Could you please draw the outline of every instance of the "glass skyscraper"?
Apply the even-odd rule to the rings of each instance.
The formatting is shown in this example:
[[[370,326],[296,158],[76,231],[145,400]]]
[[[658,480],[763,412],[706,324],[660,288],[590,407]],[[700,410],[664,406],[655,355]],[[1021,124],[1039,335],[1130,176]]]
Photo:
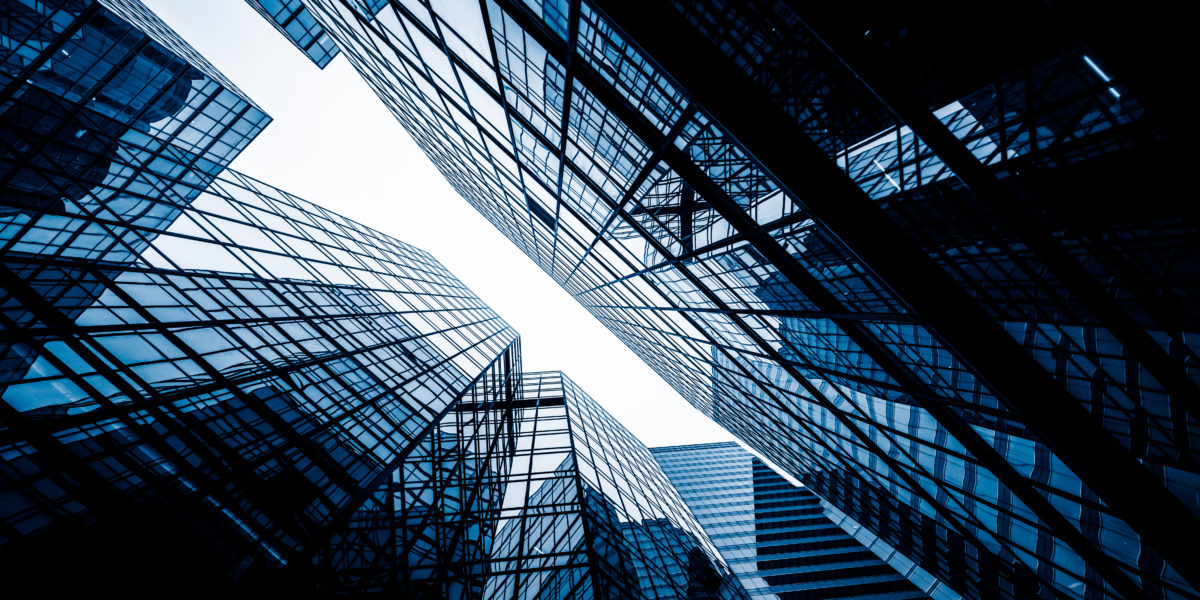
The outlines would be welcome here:
[[[402,598],[565,599],[747,599],[745,592],[647,451],[630,433],[560,372],[519,373],[519,360],[491,366],[375,490],[318,557],[320,578],[333,582],[333,592],[348,594],[380,593]]]
[[[137,197],[151,206],[167,204],[175,218],[158,229],[134,228],[118,218],[104,224],[150,238],[138,257],[122,262],[79,259],[59,253],[25,254],[10,251],[22,238],[5,238],[4,347],[11,364],[0,399],[4,413],[3,556],[10,581],[55,590],[57,585],[133,586],[180,585],[215,591],[238,580],[238,586],[319,585],[304,567],[329,545],[365,500],[429,434],[475,384],[479,373],[497,363],[516,364],[516,333],[426,253],[228,169],[187,205],[176,205],[153,195]],[[79,579],[53,577],[63,563],[74,564]]]
[[[43,2],[7,1],[0,28],[4,65],[0,114],[0,568],[5,595],[54,597],[67,594],[388,595],[409,598],[549,598],[746,599],[745,591],[643,445],[560,372],[522,374],[518,334],[429,254],[226,166],[270,119],[136,0]]]
[[[1178,206],[1186,116],[1147,66],[1161,62],[1110,16],[1039,2],[1019,2],[995,11],[983,6],[691,1],[636,3],[606,0],[395,1],[369,15],[347,1],[301,1],[457,190],[686,398],[861,526],[959,593],[971,598],[1197,598],[1200,584],[1200,471],[1195,460],[1197,273],[1200,233],[1194,211]]]
[[[266,584],[279,567],[303,562],[327,542],[334,530],[482,371],[515,344],[516,334],[427,254],[225,167],[270,119],[138,2],[122,2],[6,2],[2,26],[3,94],[0,109],[0,365],[0,453],[0,551],[8,593],[88,590],[222,589],[230,580]]]
[[[182,273],[163,247],[197,238],[193,231],[160,238],[168,229],[195,222],[184,215],[224,168],[270,119],[137,1],[57,2],[9,1],[0,24],[0,322],[1,522],[0,545],[8,590],[19,594],[23,583],[50,594],[59,586],[83,586],[131,572],[125,558],[148,558],[131,585],[168,579],[175,568],[258,534],[238,492],[213,485],[212,474],[223,468],[208,444],[220,437],[221,419],[240,415],[234,403],[217,407],[206,394],[218,392],[211,363],[185,353],[178,337],[192,334],[205,309],[217,310],[216,297],[230,295],[229,311],[238,311],[236,282],[216,272]],[[213,513],[240,532],[207,545],[186,546],[170,543]],[[285,402],[265,386],[240,397],[241,403]],[[218,361],[238,358],[217,348],[223,341],[216,333],[199,350]],[[196,396],[178,393],[195,380]],[[212,422],[212,430],[188,427],[194,422]],[[221,252],[222,243],[210,238],[205,246]],[[144,517],[142,528],[130,526],[132,516]],[[62,576],[63,563],[71,565],[71,577]],[[203,257],[175,255],[195,264]],[[237,454],[237,441],[229,440],[230,453]],[[237,319],[229,312],[215,319]],[[155,532],[165,522],[176,526]]]
[[[485,598],[544,598],[747,599],[747,594],[643,444],[561,372],[525,373],[512,427],[515,452],[505,478],[507,486],[490,523],[497,530],[485,573],[495,573],[483,584]]]
[[[753,598],[767,600],[814,598],[830,599],[867,597],[900,600],[936,599],[945,600],[961,598],[926,573],[914,570],[911,562],[898,566],[914,581],[910,581],[835,523],[815,494],[784,479],[734,442],[651,448],[654,457]],[[913,584],[919,581],[930,593],[923,592]]]

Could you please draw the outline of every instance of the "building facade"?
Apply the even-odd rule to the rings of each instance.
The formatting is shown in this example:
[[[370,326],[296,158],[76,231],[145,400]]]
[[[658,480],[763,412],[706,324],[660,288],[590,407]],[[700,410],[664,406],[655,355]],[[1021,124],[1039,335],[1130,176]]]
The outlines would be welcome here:
[[[247,0],[250,5],[319,68],[324,68],[339,53],[339,49],[308,9],[299,0]],[[377,12],[386,4],[386,0],[354,0],[355,7],[365,15],[372,15]]]
[[[1136,45],[1122,28],[1144,27],[1056,3],[1022,2],[998,10],[937,3],[898,10],[893,3],[812,6],[789,1],[632,3],[613,0],[453,3],[393,2],[368,17],[345,1],[302,1],[458,192],[696,406],[949,587],[970,598],[1199,598],[1200,570],[1192,540],[1200,536],[1200,470],[1195,461],[1198,226],[1195,211],[1176,202],[1188,118],[1150,64],[1168,41]]]
[[[174,205],[174,222],[157,230],[138,258],[124,262],[83,260],[67,256],[8,252],[19,240],[5,239],[5,350],[22,368],[9,370],[2,394],[5,427],[3,481],[4,565],[8,581],[53,591],[57,585],[147,591],[160,584],[214,591],[266,587],[302,590],[323,584],[308,566],[377,486],[388,478],[493,363],[516,364],[516,333],[426,253],[228,169],[187,205]],[[63,563],[74,564],[78,578],[53,577]]]
[[[186,586],[202,592],[388,595],[410,598],[745,598],[743,590],[643,445],[561,373],[522,373],[517,334],[427,254],[228,168],[128,265],[73,263],[71,274],[103,283],[69,305],[48,295],[66,285],[63,272],[50,268],[6,285],[6,304],[19,307],[30,326],[5,330],[6,343],[25,343],[30,366],[3,389],[6,461],[2,474],[5,589],[46,593],[119,588],[135,593]],[[77,565],[73,579],[52,578],[62,564]]]
[[[0,26],[4,64],[0,110],[0,465],[0,566],[5,594],[51,596],[105,591],[129,595],[198,594],[386,595],[414,598],[626,598],[742,600],[744,591],[642,444],[560,373],[522,374],[517,334],[429,254],[232,169],[227,165],[270,119],[135,0],[98,2],[8,2]]]
[[[769,600],[812,598],[826,599],[867,597],[893,600],[948,599],[961,598],[924,573],[912,570],[912,563],[901,565],[911,581],[836,524],[815,494],[788,481],[734,442],[651,448],[654,457],[753,598]],[[915,585],[918,580],[930,593],[926,593]]]
[[[3,283],[0,400],[3,423],[0,518],[6,591],[48,593],[95,588],[141,592],[184,585],[200,591],[270,584],[288,565],[305,564],[338,526],[488,365],[515,352],[516,334],[427,254],[225,167],[270,119],[139,2],[15,2],[5,4],[0,115],[0,279]]]
[[[520,373],[518,354],[516,363],[498,363],[483,373],[473,386],[365,502],[317,559],[319,578],[337,593],[422,599],[682,599],[704,598],[742,600],[748,597],[645,447],[561,372]]]

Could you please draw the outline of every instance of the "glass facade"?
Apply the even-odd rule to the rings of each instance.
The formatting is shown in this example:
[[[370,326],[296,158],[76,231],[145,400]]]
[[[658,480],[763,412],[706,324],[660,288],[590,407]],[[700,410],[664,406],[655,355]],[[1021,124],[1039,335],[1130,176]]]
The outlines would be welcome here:
[[[52,597],[107,592],[150,594],[390,595],[409,598],[544,598],[746,599],[744,591],[642,444],[561,373],[522,374],[517,334],[429,254],[225,166],[269,119],[147,10],[132,0],[105,2],[9,2],[0,26],[4,62],[0,171],[0,571],[7,594]]]
[[[338,48],[309,11],[297,0],[247,0],[248,4],[263,16],[282,34],[300,50],[318,67],[323,69],[339,52]]]
[[[6,17],[0,24],[0,117],[0,179],[5,197],[0,212],[5,251],[97,261],[127,262],[133,260],[161,228],[165,228],[261,130],[270,119],[137,1],[6,2]],[[155,203],[144,199],[151,195],[163,199]]]
[[[746,599],[745,592],[643,444],[561,372],[525,373],[520,403],[528,408],[516,413],[514,446],[516,450],[499,512],[496,539],[492,547],[493,572],[501,574],[486,581],[485,598]]]
[[[560,372],[520,373],[519,352],[512,348],[478,377],[474,384],[382,482],[319,554],[317,576],[333,585],[332,592],[353,595],[384,593],[403,598],[488,599],[749,599],[737,579],[728,570],[708,538],[642,444]]]
[[[914,577],[931,591],[926,594],[837,525],[826,512],[820,499],[814,494],[783,479],[764,463],[733,442],[656,448],[650,451],[753,598],[766,600],[855,598],[924,599],[952,600],[962,597],[928,576]]]
[[[0,361],[0,556],[8,592],[62,593],[92,589],[218,591],[233,586],[274,585],[284,566],[307,563],[378,485],[488,365],[515,352],[516,334],[428,254],[225,167],[270,119],[139,3],[115,2],[8,2],[0,27],[3,57],[0,144]]]
[[[265,18],[315,64],[322,69],[339,53],[339,49],[305,5],[299,0],[246,0],[249,5]],[[388,0],[349,0],[349,6],[368,19],[382,9]]]
[[[1200,470],[1195,464],[1197,243],[1200,226],[1172,202],[1180,173],[1172,128],[1121,76],[1142,82],[1107,39],[1080,38],[1065,12],[1025,1],[997,13],[981,7],[893,8],[891,3],[815,4],[702,0],[653,3],[484,0],[480,5],[398,0],[368,19],[344,2],[302,1],[458,191],[690,401],[882,541],[968,598],[1199,598]]]
[[[216,308],[221,293],[236,297],[236,284],[212,272],[172,280],[167,256],[152,247],[182,238],[159,236],[176,225],[223,169],[270,120],[267,116],[146,8],[134,0],[113,1],[7,2],[0,24],[0,437],[0,549],[7,590],[20,596],[24,582],[49,595],[59,586],[83,586],[131,572],[121,561],[136,556],[148,559],[132,582],[162,583],[183,563],[221,552],[225,561],[240,551],[231,548],[254,535],[228,493],[214,493],[204,479],[221,466],[204,464],[216,455],[206,448],[228,420],[253,418],[240,410],[267,401],[301,423],[304,417],[266,386],[225,405],[175,394],[194,379],[203,393],[216,392],[212,375],[183,353],[167,331],[172,323],[182,333],[201,319],[174,290],[206,297],[204,308]],[[228,510],[222,519],[243,533],[193,546],[183,544],[210,514]],[[247,440],[229,440],[228,451],[237,455]],[[62,577],[62,561],[69,561],[74,577]],[[145,516],[145,527],[129,526],[135,516]],[[152,553],[153,542],[176,551]],[[170,532],[153,530],[166,522],[173,525]],[[263,477],[280,470],[264,465]],[[319,442],[336,448],[336,438]]]

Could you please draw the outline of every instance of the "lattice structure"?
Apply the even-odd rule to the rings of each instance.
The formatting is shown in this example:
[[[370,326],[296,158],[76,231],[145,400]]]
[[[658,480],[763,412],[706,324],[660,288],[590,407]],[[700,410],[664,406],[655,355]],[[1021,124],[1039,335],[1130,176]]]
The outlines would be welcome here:
[[[478,379],[470,392],[444,417],[388,481],[380,486],[321,557],[324,576],[336,579],[336,591],[349,594],[388,593],[407,598],[683,599],[687,598],[744,599],[746,593],[641,443],[560,372],[520,373],[511,350]]]
[[[127,594],[374,594],[437,598],[744,598],[742,590],[640,443],[560,373],[522,375],[517,334],[428,254],[224,166],[268,119],[140,4],[15,2],[0,23],[5,53],[0,158],[0,359],[0,561],[7,593],[52,595],[115,589]]]
[[[429,255],[240,174],[228,170],[154,237],[139,259],[125,263],[88,261],[53,255],[5,253],[5,352],[19,357],[24,368],[11,370],[3,395],[5,414],[5,555],[25,556],[9,566],[43,558],[95,564],[97,581],[130,576],[131,569],[158,568],[148,582],[180,576],[207,585],[270,580],[281,566],[303,563],[341,529],[366,495],[391,474],[483,369],[516,340],[514,332]],[[145,555],[168,540],[198,553],[182,562]],[[122,552],[109,549],[100,560],[77,553],[102,550],[117,529],[139,545]]]
[[[1200,597],[1193,539],[1200,536],[1200,469],[1196,463],[1197,220],[1195,211],[1174,201],[1183,183],[1186,114],[1176,114],[1169,83],[1150,80],[1142,66],[1162,62],[1091,12],[1024,2],[996,11],[974,6],[694,1],[659,3],[488,0],[454,12],[439,3],[392,3],[371,20],[335,0],[305,0],[305,4],[456,189],[686,398],[932,574],[971,598]]]

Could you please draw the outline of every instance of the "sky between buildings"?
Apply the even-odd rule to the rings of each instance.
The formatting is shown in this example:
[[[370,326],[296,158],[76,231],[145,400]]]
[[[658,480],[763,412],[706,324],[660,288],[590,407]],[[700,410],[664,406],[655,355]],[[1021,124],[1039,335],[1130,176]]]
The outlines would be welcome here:
[[[233,163],[232,167],[432,253],[521,334],[525,370],[562,370],[649,446],[656,446],[733,440],[730,434],[699,413],[470,206],[450,186],[342,55],[320,71],[242,0],[142,0],[275,120]]]

